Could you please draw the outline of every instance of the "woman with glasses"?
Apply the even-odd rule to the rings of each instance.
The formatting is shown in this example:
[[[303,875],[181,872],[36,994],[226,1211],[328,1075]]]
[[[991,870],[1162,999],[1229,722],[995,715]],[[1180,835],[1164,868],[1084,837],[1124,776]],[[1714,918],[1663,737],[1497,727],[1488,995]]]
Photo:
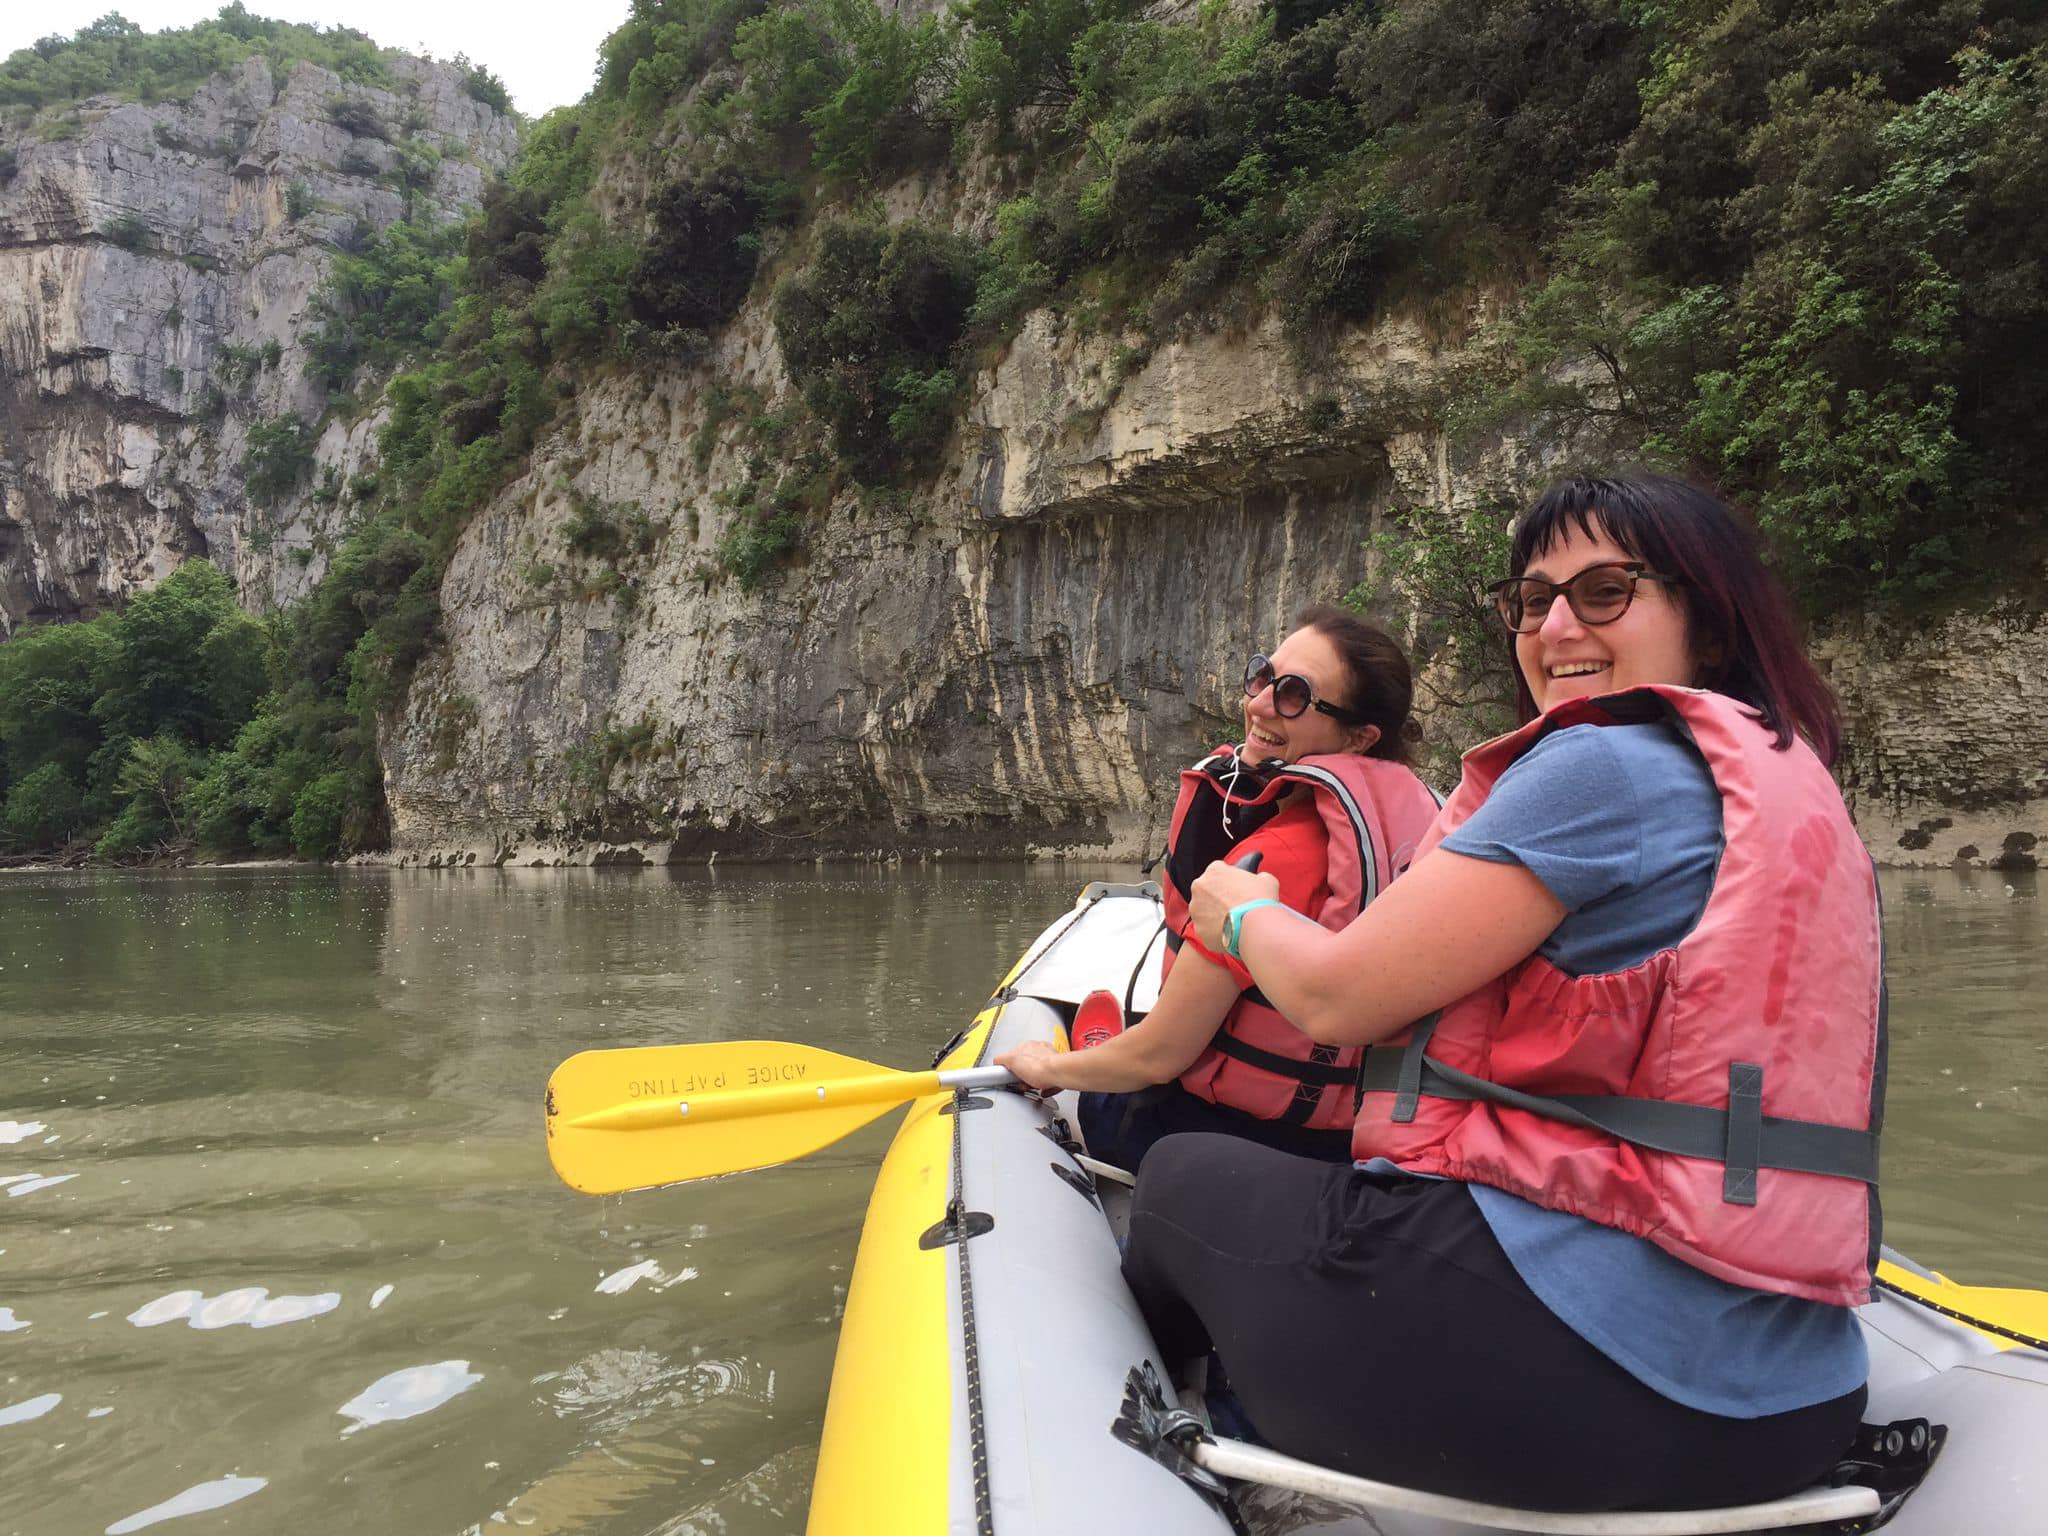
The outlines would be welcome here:
[[[1694,486],[1643,476],[1568,481],[1547,492],[1517,523],[1510,578],[1493,589],[1519,676],[1523,728],[1466,755],[1462,781],[1407,875],[1345,931],[1334,934],[1273,908],[1266,878],[1215,864],[1194,885],[1191,923],[1200,942],[1240,959],[1271,1003],[1317,1042],[1367,1046],[1352,1168],[1332,1168],[1225,1138],[1179,1137],[1149,1159],[1136,1192],[1125,1271],[1170,1360],[1215,1348],[1253,1425],[1274,1447],[1345,1471],[1490,1502],[1559,1510],[1718,1506],[1777,1498],[1822,1480],[1857,1431],[1868,1360],[1850,1308],[1869,1299],[1879,1235],[1875,1158],[1884,1073],[1881,949],[1873,871],[1827,770],[1840,737],[1833,695],[1799,646],[1791,610],[1730,510]]]
[[[997,1059],[1033,1088],[1081,1090],[1080,1125],[1092,1155],[1133,1170],[1162,1136],[1193,1129],[1235,1134],[1302,1155],[1348,1163],[1360,1050],[1318,1045],[1287,1023],[1250,984],[1243,966],[1185,938],[1188,888],[1212,860],[1257,858],[1278,900],[1331,929],[1341,928],[1408,863],[1439,802],[1407,765],[1412,685],[1407,658],[1387,635],[1344,610],[1320,605],[1306,611],[1271,656],[1253,655],[1245,671],[1243,745],[1221,748],[1185,772],[1169,832],[1164,884],[1167,943],[1159,1002],[1127,1031],[1119,999],[1099,994],[1077,1016],[1073,1053],[1033,1041]],[[1096,1002],[1108,1005],[1109,1029],[1093,1034]]]

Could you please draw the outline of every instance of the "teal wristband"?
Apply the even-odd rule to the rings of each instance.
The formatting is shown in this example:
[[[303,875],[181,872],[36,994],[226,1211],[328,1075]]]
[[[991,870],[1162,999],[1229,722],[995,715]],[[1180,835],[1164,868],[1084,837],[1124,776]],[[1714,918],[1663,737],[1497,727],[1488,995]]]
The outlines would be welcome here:
[[[1251,911],[1261,907],[1285,905],[1274,898],[1261,898],[1242,903],[1232,908],[1227,915],[1222,930],[1223,952],[1232,958],[1242,960],[1240,949],[1243,918]]]

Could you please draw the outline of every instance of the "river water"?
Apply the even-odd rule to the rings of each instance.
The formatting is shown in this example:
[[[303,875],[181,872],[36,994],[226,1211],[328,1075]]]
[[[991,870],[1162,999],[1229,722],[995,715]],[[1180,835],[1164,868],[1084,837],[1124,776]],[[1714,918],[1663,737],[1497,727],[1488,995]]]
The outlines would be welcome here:
[[[780,1035],[896,1066],[921,1066],[1086,879],[1129,872],[1091,865],[945,864],[910,870],[810,866],[688,872],[260,870],[0,876],[0,1536],[112,1532],[382,1532],[777,1533],[801,1529],[843,1296],[869,1183],[894,1117],[788,1168],[624,1197],[585,1199],[553,1180],[541,1138],[540,1089],[558,1059],[584,1048]],[[1887,874],[1894,1042],[1885,1163],[1888,1238],[1923,1262],[1975,1283],[2048,1285],[2048,910],[2033,875]]]

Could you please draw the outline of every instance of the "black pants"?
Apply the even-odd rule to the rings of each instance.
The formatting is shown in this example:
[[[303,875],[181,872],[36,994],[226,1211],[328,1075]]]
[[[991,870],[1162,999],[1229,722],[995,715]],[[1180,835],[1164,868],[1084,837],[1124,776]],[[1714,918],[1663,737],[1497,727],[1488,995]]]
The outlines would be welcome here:
[[[1091,1092],[1080,1094],[1077,1117],[1091,1157],[1134,1172],[1154,1145],[1169,1135],[1202,1132],[1244,1137],[1284,1152],[1329,1162],[1351,1163],[1350,1130],[1314,1130],[1280,1121],[1266,1120],[1204,1100],[1174,1082],[1128,1094]]]
[[[1778,1498],[1819,1482],[1856,1434],[1866,1391],[1760,1419],[1730,1419],[1680,1406],[1643,1385],[1561,1323],[1519,1279],[1463,1183],[1378,1176],[1288,1156],[1234,1137],[1184,1136],[1165,1141],[1147,1161],[1136,1192],[1124,1272],[1170,1363],[1214,1349],[1249,1420],[1274,1449],[1355,1474],[1483,1501],[1562,1511],[1711,1507]]]

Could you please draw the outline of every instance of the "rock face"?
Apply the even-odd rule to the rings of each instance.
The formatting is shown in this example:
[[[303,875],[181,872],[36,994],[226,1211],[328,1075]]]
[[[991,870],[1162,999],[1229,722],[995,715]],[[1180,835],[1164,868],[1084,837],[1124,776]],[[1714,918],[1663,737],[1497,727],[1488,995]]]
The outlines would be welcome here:
[[[805,559],[750,596],[709,564],[726,516],[712,493],[743,476],[744,447],[733,430],[701,459],[692,449],[713,380],[774,395],[782,387],[765,314],[756,308],[730,328],[702,371],[602,382],[579,397],[578,418],[469,526],[443,586],[448,644],[417,676],[407,708],[386,738],[387,786],[400,853],[429,860],[475,861],[1050,849],[1157,850],[1178,766],[1232,731],[1245,655],[1273,643],[1303,602],[1338,597],[1364,573],[1361,545],[1405,466],[1427,462],[1428,426],[1414,409],[1415,376],[1437,366],[1421,339],[1385,331],[1357,338],[1310,427],[1286,346],[1275,329],[1171,345],[1113,389],[1114,340],[1078,341],[1040,314],[978,388],[947,465],[916,499],[849,499],[809,539]],[[578,500],[633,508],[667,529],[649,556],[618,568],[637,594],[624,603],[564,544],[563,523]]]
[[[1881,864],[1984,865],[2008,870],[2035,869],[2048,857],[2048,616],[2038,598],[2013,596],[1905,633],[1882,623],[1850,621],[1822,639],[1816,650],[1842,697],[1850,733],[1839,775],[1865,841]]]
[[[240,472],[251,425],[285,416],[312,422],[325,402],[301,372],[308,305],[336,248],[404,216],[407,197],[385,179],[397,153],[390,142],[348,132],[329,115],[343,101],[361,107],[395,139],[414,138],[442,155],[431,185],[415,192],[442,219],[460,215],[516,150],[516,124],[467,95],[453,66],[395,59],[395,89],[364,88],[304,63],[280,79],[258,58],[179,103],[85,102],[75,137],[15,143],[15,172],[0,192],[0,637],[25,620],[92,615],[200,553],[234,576],[251,607],[283,602],[311,587],[344,510],[341,487],[368,450],[375,422],[329,422],[316,445],[316,469],[273,507],[251,508]]]

